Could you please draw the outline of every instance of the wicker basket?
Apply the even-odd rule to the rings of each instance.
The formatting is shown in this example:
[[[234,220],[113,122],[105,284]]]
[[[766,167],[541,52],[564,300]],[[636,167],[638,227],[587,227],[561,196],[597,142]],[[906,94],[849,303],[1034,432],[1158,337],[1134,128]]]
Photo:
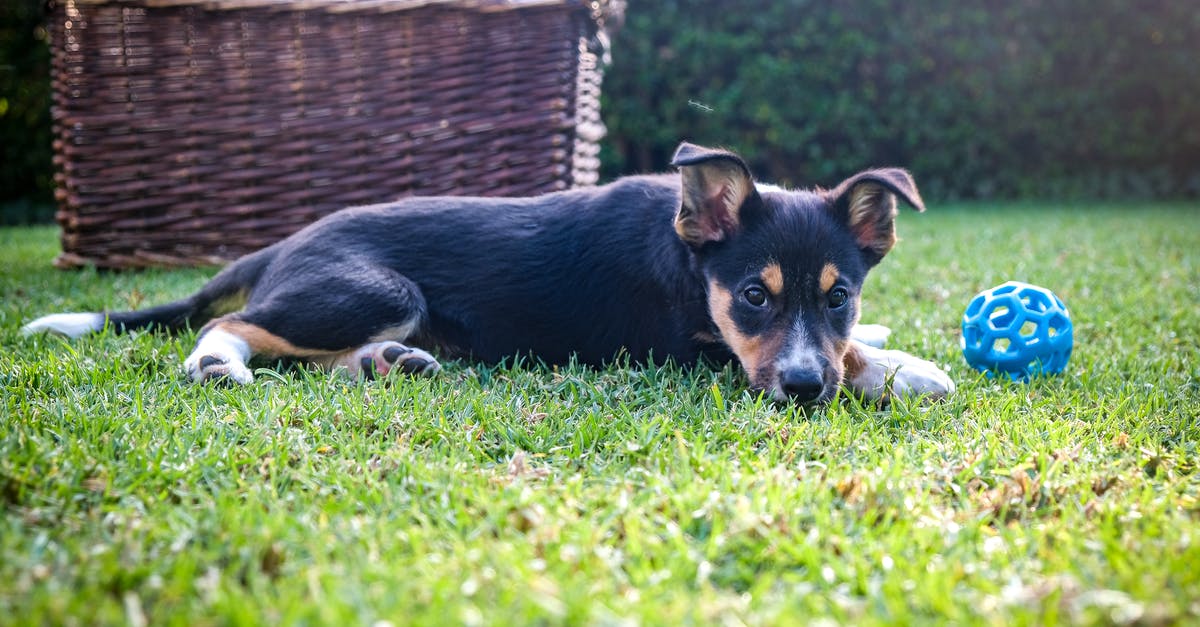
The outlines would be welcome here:
[[[55,264],[65,267],[85,265],[113,268],[220,263],[269,244],[338,208],[413,195],[528,195],[596,182],[598,165],[600,65],[597,54],[609,3],[559,0],[60,0],[53,12],[55,158],[63,251]]]

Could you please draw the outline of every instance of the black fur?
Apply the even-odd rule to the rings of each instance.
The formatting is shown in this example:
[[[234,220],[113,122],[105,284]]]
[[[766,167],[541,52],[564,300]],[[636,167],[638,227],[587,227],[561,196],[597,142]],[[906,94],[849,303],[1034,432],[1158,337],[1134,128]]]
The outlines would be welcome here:
[[[528,352],[550,363],[565,363],[573,353],[583,363],[600,364],[624,349],[635,360],[672,357],[687,363],[714,349],[718,359],[728,359],[728,352],[694,336],[711,332],[702,282],[689,250],[673,235],[673,217],[679,202],[678,176],[629,177],[600,188],[575,190],[524,199],[438,197],[406,199],[393,203],[347,209],[328,216],[283,241],[231,264],[193,297],[141,311],[106,314],[117,328],[199,326],[207,319],[205,306],[250,285],[248,305],[237,317],[264,327],[300,347],[334,350],[360,345],[384,328],[405,323],[415,312],[422,320],[413,344],[434,346],[446,353],[490,361]]]
[[[193,295],[175,302],[140,310],[120,312],[103,312],[109,324],[119,332],[145,328],[155,328],[170,331],[176,331],[191,327],[197,329],[220,312],[216,308],[225,298],[233,298],[240,292],[248,292],[258,281],[263,271],[274,257],[271,247],[241,257],[225,268]]]
[[[634,360],[749,360],[727,335],[743,334],[771,347],[771,360],[789,350],[798,323],[810,341],[823,347],[844,345],[857,318],[858,292],[868,269],[887,251],[896,193],[919,209],[924,208],[906,172],[893,170],[865,172],[832,191],[757,191],[744,162],[731,153],[683,144],[674,162],[682,174],[627,177],[605,186],[521,199],[439,197],[419,198],[344,210],[318,221],[289,238],[231,264],[196,294],[174,303],[139,311],[105,314],[116,328],[199,326],[240,295],[246,300],[244,309],[221,319],[246,321],[304,350],[336,352],[363,346],[390,328],[413,329],[402,340],[417,347],[491,362],[527,353],[549,363],[564,363],[573,356],[585,364],[600,364],[624,352]],[[774,301],[756,309],[743,298],[745,288],[771,263],[781,266],[786,289]],[[765,359],[749,375],[756,388],[812,384],[813,372],[775,372]],[[851,295],[845,307],[830,307],[830,294],[816,284],[825,263],[837,266],[839,286]],[[714,286],[734,299],[727,315],[737,329],[723,329],[714,319]],[[884,189],[883,200],[851,213],[849,204],[867,184]],[[841,364],[823,363],[815,379],[827,387],[841,377]],[[822,353],[825,363],[842,359],[830,349]]]
[[[709,329],[702,284],[687,251],[672,234],[672,219],[679,192],[671,177],[628,178],[604,188],[569,191],[530,199],[420,198],[338,212],[272,248],[273,261],[255,288],[243,318],[266,327],[299,346],[334,349],[360,345],[381,329],[407,322],[415,312],[421,320],[413,344],[488,361],[528,352],[550,363],[564,363],[573,353],[584,363],[600,363],[624,349],[637,361],[654,355],[693,362],[705,348],[693,336]]]

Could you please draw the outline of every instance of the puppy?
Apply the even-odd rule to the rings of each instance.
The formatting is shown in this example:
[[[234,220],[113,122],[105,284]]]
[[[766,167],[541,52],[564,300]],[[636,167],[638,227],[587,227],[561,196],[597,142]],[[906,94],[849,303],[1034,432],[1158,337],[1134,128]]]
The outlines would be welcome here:
[[[54,332],[74,337],[108,327],[118,332],[143,328],[179,329],[204,326],[184,367],[192,381],[252,382],[251,357],[296,358],[368,378],[396,371],[430,375],[440,368],[433,354],[493,362],[515,355],[531,355],[548,363],[604,363],[623,351],[634,360],[740,362],[753,388],[783,402],[822,403],[832,398],[842,384],[871,400],[897,393],[943,397],[955,386],[936,365],[908,354],[879,348],[886,329],[858,326],[861,288],[867,273],[896,243],[897,197],[920,212],[925,208],[910,175],[899,169],[869,170],[850,177],[832,190],[792,191],[755,183],[745,162],[734,153],[683,143],[672,160],[679,174],[624,177],[608,185],[525,198],[420,197],[336,212],[276,244],[235,261],[194,294],[176,302],[137,311],[53,314],[28,323],[25,332]]]

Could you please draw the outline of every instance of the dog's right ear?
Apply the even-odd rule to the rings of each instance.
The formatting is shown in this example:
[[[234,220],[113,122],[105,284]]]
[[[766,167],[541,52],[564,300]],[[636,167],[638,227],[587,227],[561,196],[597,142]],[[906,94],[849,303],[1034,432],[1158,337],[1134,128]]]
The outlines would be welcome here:
[[[697,247],[709,242],[722,241],[740,229],[742,208],[758,196],[747,165],[740,157],[730,152],[707,148],[684,142],[678,147],[671,164],[679,168],[682,182],[682,201],[673,223],[678,236],[687,244]]]
[[[826,194],[836,215],[842,219],[852,232],[869,266],[875,266],[896,244],[895,219],[898,212],[896,200],[897,196],[919,212],[925,211],[925,207],[911,175],[905,170],[894,168],[884,168],[862,172],[844,181]]]

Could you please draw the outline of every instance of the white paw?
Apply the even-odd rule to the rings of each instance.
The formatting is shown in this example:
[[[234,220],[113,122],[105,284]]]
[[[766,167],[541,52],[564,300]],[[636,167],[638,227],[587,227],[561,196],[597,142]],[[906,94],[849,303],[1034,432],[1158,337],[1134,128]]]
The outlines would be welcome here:
[[[185,362],[185,368],[190,379],[196,383],[203,383],[211,381],[229,381],[240,384],[250,384],[253,380],[253,375],[246,365],[232,356],[215,353],[200,355],[193,353]]]
[[[245,364],[250,355],[248,344],[238,337],[217,328],[204,334],[194,350],[185,361],[184,365],[189,378],[196,383],[202,383],[210,381],[228,381],[240,384],[247,384],[253,381],[253,374]]]
[[[891,329],[883,325],[869,324],[859,324],[854,327],[851,332],[852,339],[858,342],[877,348],[881,348],[885,345],[887,340],[891,333]]]
[[[925,396],[935,399],[942,399],[955,391],[955,383],[942,369],[932,362],[903,353],[898,353],[905,358],[895,367],[891,390],[894,395],[907,396]]]
[[[952,379],[936,364],[901,351],[876,349],[868,346],[860,350],[866,367],[849,382],[852,388],[873,399],[879,399],[891,396],[925,396],[934,400],[943,398],[954,392],[955,385]]]

